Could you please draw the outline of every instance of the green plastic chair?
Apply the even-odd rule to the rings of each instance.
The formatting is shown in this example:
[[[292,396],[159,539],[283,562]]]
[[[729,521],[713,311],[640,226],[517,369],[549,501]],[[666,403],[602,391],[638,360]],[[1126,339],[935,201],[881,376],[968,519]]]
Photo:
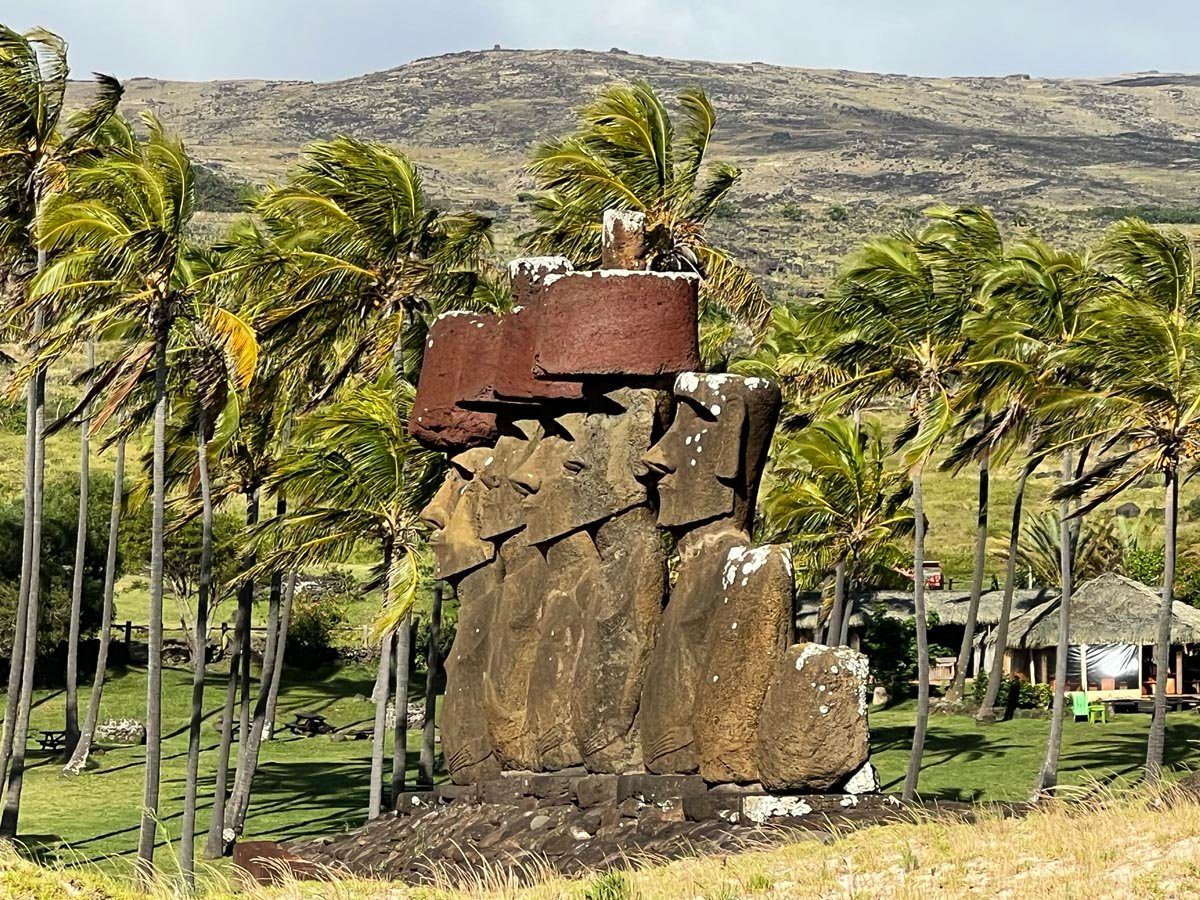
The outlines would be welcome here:
[[[1094,724],[1097,720],[1103,724],[1107,724],[1107,706],[1102,702],[1098,702],[1088,705],[1088,720],[1089,724]]]
[[[1072,710],[1075,717],[1084,717],[1089,716],[1089,702],[1086,692],[1081,691],[1071,693]]]

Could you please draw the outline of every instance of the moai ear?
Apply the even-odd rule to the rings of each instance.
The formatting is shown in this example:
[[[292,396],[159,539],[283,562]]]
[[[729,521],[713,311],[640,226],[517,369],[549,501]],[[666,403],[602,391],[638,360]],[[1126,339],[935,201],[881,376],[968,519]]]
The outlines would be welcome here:
[[[747,413],[745,401],[741,397],[733,396],[719,406],[716,426],[712,429],[716,437],[715,445],[713,449],[717,454],[715,473],[718,478],[725,481],[733,482],[743,473],[746,463],[744,456]],[[707,444],[708,435],[704,435]]]

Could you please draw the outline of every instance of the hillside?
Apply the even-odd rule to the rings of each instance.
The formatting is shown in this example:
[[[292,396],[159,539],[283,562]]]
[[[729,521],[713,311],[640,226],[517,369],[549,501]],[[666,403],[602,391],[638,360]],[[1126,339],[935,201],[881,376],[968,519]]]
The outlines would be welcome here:
[[[522,223],[516,193],[527,184],[520,168],[532,143],[570,128],[573,108],[613,80],[643,78],[669,94],[698,83],[712,96],[721,117],[715,154],[744,168],[744,183],[717,228],[774,287],[802,293],[821,289],[838,258],[860,237],[905,223],[931,201],[978,202],[992,206],[1014,234],[1033,228],[1059,240],[1088,240],[1121,211],[1141,208],[1157,219],[1189,221],[1200,216],[1200,78],[1157,74],[1113,80],[1032,79],[1027,77],[934,79],[774,66],[671,60],[612,52],[491,50],[421,59],[389,70],[337,82],[241,81],[194,83],[133,79],[127,83],[126,113],[151,108],[185,137],[198,158],[219,174],[260,183],[282,174],[306,142],[344,132],[397,144],[424,165],[433,194],[497,215],[504,253]]]

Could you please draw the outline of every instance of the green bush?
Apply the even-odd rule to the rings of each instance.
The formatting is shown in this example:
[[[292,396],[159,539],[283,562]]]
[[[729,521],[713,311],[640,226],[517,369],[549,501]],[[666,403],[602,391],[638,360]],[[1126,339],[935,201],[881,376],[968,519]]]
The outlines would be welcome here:
[[[40,581],[38,646],[39,655],[49,652],[66,640],[70,622],[70,598],[73,574],[77,525],[79,480],[77,474],[48,479],[45,490]],[[83,635],[91,634],[99,624],[103,601],[103,578],[107,549],[107,539],[112,480],[106,473],[97,473],[90,480],[82,603],[80,621]],[[7,660],[11,654],[21,565],[24,512],[23,500],[18,496],[0,504],[0,660]],[[124,559],[118,556],[118,572],[122,571]]]
[[[1004,707],[1008,705],[1012,689],[1015,684],[1018,692],[1016,707],[1022,709],[1048,709],[1052,704],[1053,692],[1050,686],[1045,684],[1035,684],[1025,679],[1005,673],[1002,678],[996,701],[996,707]],[[989,681],[988,674],[981,671],[975,678],[972,687],[972,697],[976,705],[983,705]]]
[[[1124,558],[1124,564],[1125,574],[1130,578],[1152,587],[1158,587],[1161,583],[1164,565],[1164,552],[1162,548],[1153,549],[1141,548],[1128,550]]]
[[[285,654],[287,663],[308,665],[315,661],[326,660],[336,655],[334,648],[336,630],[347,621],[347,595],[345,591],[322,586],[315,588],[308,586],[302,591],[298,591],[294,599]]]
[[[871,677],[874,682],[886,686],[891,694],[896,695],[898,691],[905,690],[917,673],[916,623],[914,618],[902,620],[886,615],[886,608],[879,604],[873,609],[864,610],[866,625],[863,637],[862,651],[870,660]],[[931,660],[936,657],[957,655],[949,648],[932,643],[929,647],[929,656]],[[928,613],[927,628],[936,628],[940,621],[936,613]]]
[[[627,873],[613,870],[596,877],[586,885],[583,894],[583,900],[632,900],[636,895],[631,881]]]

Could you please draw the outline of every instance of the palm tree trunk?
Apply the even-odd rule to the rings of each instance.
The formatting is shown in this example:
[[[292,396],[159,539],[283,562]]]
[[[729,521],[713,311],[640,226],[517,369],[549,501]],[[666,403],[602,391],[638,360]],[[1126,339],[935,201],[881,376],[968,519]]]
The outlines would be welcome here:
[[[156,359],[152,478],[152,525],[150,571],[150,595],[147,678],[146,751],[145,781],[138,850],[138,872],[142,885],[149,885],[153,876],[153,861],[158,815],[160,783],[162,719],[162,648],[163,628],[162,611],[164,566],[165,446],[168,399],[167,392],[167,323],[162,309],[164,321],[157,323],[155,354]]]
[[[990,465],[989,453],[985,452],[980,461],[979,472],[976,538],[974,554],[974,564],[971,590],[963,636],[956,665],[954,679],[947,693],[947,699],[960,702],[965,692],[966,670],[970,662],[986,565],[988,519],[989,515]]]
[[[915,799],[922,763],[924,746],[929,714],[930,679],[927,628],[924,591],[924,551],[925,529],[922,489],[922,474],[919,466],[912,473],[912,497],[914,521],[914,609],[917,644],[918,682],[918,705],[911,752],[905,779],[902,796],[905,801]]]
[[[104,582],[102,621],[100,626],[98,655],[91,695],[80,738],[69,761],[62,771],[67,775],[76,775],[85,771],[94,737],[106,674],[113,614],[113,604],[116,572],[119,530],[123,492],[123,479],[125,455],[125,437],[120,437],[117,442],[114,466],[114,481]]]
[[[415,623],[410,613],[401,623],[396,635],[396,648],[394,694],[395,719],[394,723],[391,783],[391,801],[394,808],[398,795],[404,791],[407,761],[407,715],[412,648],[414,644]]]
[[[443,586],[441,581],[434,586],[432,599],[425,693],[425,710],[420,761],[420,777],[423,784],[432,785],[434,781],[435,765],[436,711],[436,690],[440,667],[439,639],[443,599]]]
[[[266,739],[273,740],[276,724],[276,712],[285,660],[285,655],[298,573],[293,570],[287,576],[280,615],[275,655],[275,664],[269,689],[266,717]]]
[[[88,411],[85,407],[80,425],[79,491],[76,541],[74,558],[66,669],[65,722],[67,751],[73,753],[80,736],[78,714],[78,660],[88,518],[89,485],[89,441],[90,419]],[[86,351],[88,371],[95,366],[95,340],[89,337]],[[90,388],[90,381],[84,390]]]
[[[1062,737],[1070,628],[1070,606],[1072,594],[1072,524],[1070,520],[1071,500],[1065,496],[1060,503],[1060,573],[1061,591],[1055,673],[1055,683],[1047,748],[1034,793],[1035,798],[1056,788]],[[1063,458],[1062,482],[1065,486],[1073,479],[1072,454],[1068,449]]]
[[[388,632],[382,638],[380,657],[374,692],[375,706],[369,792],[369,808],[368,817],[372,819],[378,817],[382,810],[383,778],[383,764],[386,735],[386,710],[390,685],[393,632]],[[389,608],[394,599],[399,580],[399,555],[390,542],[385,548],[386,581],[385,586],[384,609]]]
[[[1147,783],[1155,784],[1160,780],[1164,756],[1166,715],[1166,691],[1170,661],[1171,627],[1177,548],[1178,485],[1177,460],[1172,459],[1165,476],[1164,568],[1162,592],[1154,656],[1156,673],[1152,720],[1148,739],[1144,778]]]
[[[246,625],[241,634],[239,685],[240,694],[238,748],[233,788],[228,801],[232,801],[248,762],[248,752],[250,747],[251,707],[252,623],[255,582],[247,577],[242,582],[238,593],[239,616],[244,615]],[[260,506],[260,487],[255,486],[248,497],[247,518],[247,530],[252,529],[258,522]],[[224,853],[228,853],[232,846],[231,827],[234,808],[232,802],[227,802],[224,824]],[[241,560],[241,571],[246,572],[256,564],[255,554],[247,553]]]
[[[846,570],[845,558],[843,557],[837,561],[835,568],[834,593],[833,602],[829,618],[826,624],[825,644],[836,645],[840,634],[845,602]]]
[[[995,707],[1002,678],[1015,584],[1017,551],[1020,532],[1024,494],[1028,477],[1036,467],[1039,460],[1035,459],[1028,462],[1019,477],[1012,515],[1005,576],[1004,591],[998,624],[995,633],[995,648],[989,676],[985,698],[977,713],[977,721],[995,721]]]
[[[25,646],[33,555],[32,550],[36,461],[37,409],[36,377],[31,379],[27,387],[25,459],[23,510],[22,558],[17,610],[7,686],[3,740],[0,746],[0,793],[6,783],[13,749],[15,728],[17,722],[25,655]],[[35,320],[35,331],[40,329],[40,313]]]
[[[195,891],[195,827],[207,652],[208,609],[211,590],[213,543],[213,521],[214,515],[208,461],[206,416],[201,408],[197,434],[197,457],[202,505],[202,532],[201,553],[198,582],[198,598],[194,629],[192,703],[190,720],[183,817],[180,842],[180,864],[189,891]]]
[[[234,634],[229,664],[229,672],[223,711],[218,759],[214,780],[214,793],[204,855],[211,860],[222,856],[225,846],[223,835],[226,805],[229,762],[231,753],[234,714],[237,706],[237,695],[240,678],[240,668],[244,631],[251,626],[245,608],[239,603],[237,609]]]
[[[234,633],[222,722],[221,738],[214,784],[214,794],[204,854],[211,859],[221,858],[233,838],[227,838],[226,829],[228,802],[228,774],[231,752],[234,714],[238,706],[238,691],[245,683],[244,670],[249,657],[248,640],[251,624],[253,585],[250,581],[244,581],[239,589]],[[259,494],[257,488],[247,493],[247,529],[257,523]],[[245,743],[248,724],[239,724],[239,765],[242,754],[241,746]],[[241,571],[246,571],[252,565],[251,556],[245,555],[240,563]]]
[[[34,375],[34,433],[32,522],[30,538],[30,569],[19,695],[15,715],[3,813],[0,817],[0,837],[16,838],[18,828],[20,808],[36,658],[40,591],[41,555],[40,551],[43,525],[45,448],[44,427],[45,372],[41,371]]]
[[[855,557],[851,557],[846,570],[844,591],[845,601],[838,640],[839,646],[849,646],[849,632],[851,617],[855,611],[854,596],[854,580],[856,572]]]
[[[277,650],[282,590],[282,577],[277,573],[272,575],[269,596],[268,622],[259,689],[249,727],[242,740],[243,753],[239,754],[239,765],[226,816],[225,840],[227,853],[232,851],[232,845],[243,832],[250,802],[252,785],[266,728],[266,722],[270,691],[278,663]],[[286,512],[286,502],[282,494],[277,497],[276,516],[281,518]]]

